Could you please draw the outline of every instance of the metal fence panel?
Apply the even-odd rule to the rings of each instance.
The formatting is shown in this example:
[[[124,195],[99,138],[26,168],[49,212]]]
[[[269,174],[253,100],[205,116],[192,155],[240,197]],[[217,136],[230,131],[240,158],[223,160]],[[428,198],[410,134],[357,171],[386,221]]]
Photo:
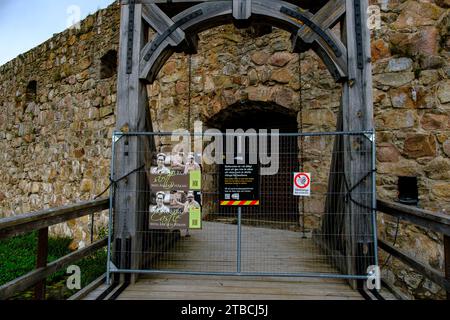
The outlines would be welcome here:
[[[142,236],[142,252],[119,252],[113,245],[113,221],[110,227],[111,240],[108,250],[111,261],[122,254],[137,254],[142,256],[142,266],[138,271],[125,268],[113,270],[108,266],[108,272],[220,274],[312,276],[350,278],[363,278],[368,276],[364,268],[352,273],[345,271],[341,264],[350,259],[366,259],[367,264],[376,264],[376,233],[373,203],[375,198],[374,181],[374,136],[371,132],[333,133],[276,133],[277,147],[272,145],[274,134],[256,134],[256,140],[251,140],[248,135],[237,135],[236,139],[244,143],[234,149],[244,148],[244,158],[248,161],[254,151],[260,153],[260,144],[255,150],[250,147],[251,142],[267,139],[270,156],[278,159],[278,169],[275,174],[259,176],[259,206],[222,206],[220,186],[223,164],[206,162],[203,154],[193,152],[194,162],[175,148],[169,133],[115,133],[114,142],[131,137],[144,140],[149,147],[139,151],[145,163],[131,174],[144,175],[148,180],[148,189],[131,191],[130,197],[142,196],[148,202],[148,209],[141,213],[143,222],[138,231]],[[352,144],[357,140],[361,145],[359,151],[372,159],[371,165],[361,166],[361,172],[351,172],[356,177],[361,177],[359,183],[371,185],[371,193],[357,194],[346,182],[347,178],[343,164],[344,148],[336,147],[337,138]],[[193,192],[177,190],[178,182],[161,193],[152,189],[151,185],[155,175],[165,176],[170,171],[176,175],[182,176],[197,168],[195,162],[199,165],[201,172],[201,189]],[[180,217],[192,204],[191,200],[201,205],[202,230],[176,226],[162,228],[152,225],[153,217],[165,219],[163,213],[169,215],[177,210]],[[364,230],[362,234],[351,234],[345,224],[351,214],[348,210],[350,200],[364,208],[359,221],[366,225],[353,230]],[[306,172],[310,174],[310,196],[294,196],[293,191],[294,172]],[[348,241],[362,242],[363,251],[348,252]],[[117,169],[113,163],[113,182],[127,174]],[[113,183],[112,197],[122,192],[119,183]],[[260,169],[268,167],[272,164],[263,164],[258,160],[257,164]],[[223,139],[223,152],[230,148]],[[111,214],[112,221],[120,212],[116,211]]]

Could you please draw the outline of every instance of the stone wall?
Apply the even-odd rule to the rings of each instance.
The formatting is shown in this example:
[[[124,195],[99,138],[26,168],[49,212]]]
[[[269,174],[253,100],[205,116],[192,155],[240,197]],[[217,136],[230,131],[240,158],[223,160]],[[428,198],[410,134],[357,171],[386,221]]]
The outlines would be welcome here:
[[[56,35],[36,48],[0,67],[0,145],[2,165],[0,169],[0,217],[8,216],[93,198],[107,187],[111,153],[110,149],[112,132],[115,123],[116,75],[108,74],[108,70],[101,70],[101,58],[110,50],[118,50],[119,11],[118,6],[114,5],[86,18],[79,29],[68,30]],[[89,237],[88,217],[56,226],[52,231],[61,234],[73,237],[78,240],[73,246],[82,246]],[[104,224],[106,216],[102,215],[99,219],[98,225]],[[34,80],[37,92],[32,93]],[[110,77],[101,80],[101,74]]]
[[[382,23],[380,30],[374,30],[372,42],[375,117],[377,133],[377,194],[380,199],[397,200],[397,181],[399,176],[416,176],[418,181],[419,206],[434,211],[450,212],[450,79],[449,51],[450,47],[449,27],[450,29],[449,1],[406,1],[390,0],[381,5]],[[379,223],[380,236],[392,244],[397,233],[396,245],[423,262],[443,271],[443,248],[441,236],[423,229],[401,223],[397,230],[397,220],[387,216],[380,216]],[[411,297],[424,298],[435,296],[443,297],[444,293],[433,283],[391,258],[383,269],[385,277]],[[380,265],[384,266],[386,258],[383,254]]]
[[[118,50],[119,6],[114,5],[84,20],[80,31],[66,31],[0,68],[0,146],[4,165],[0,169],[3,179],[0,183],[0,214],[6,216],[91,198],[107,187],[110,155],[110,140],[115,121],[114,115],[116,76],[100,80],[101,58],[110,50]],[[375,117],[377,133],[377,197],[389,200],[397,199],[397,181],[399,176],[414,176],[418,178],[419,206],[432,210],[450,210],[450,122],[449,1],[388,0],[371,3],[381,8],[381,29],[372,31],[372,47]],[[335,84],[322,62],[312,53],[302,55],[302,114],[299,98],[299,55],[290,53],[289,33],[275,29],[267,35],[252,29],[238,30],[229,25],[202,32],[199,53],[192,56],[192,76],[191,101],[189,105],[188,56],[174,54],[163,68],[156,82],[149,87],[149,103],[155,131],[168,131],[180,128],[193,128],[194,121],[199,120],[210,126],[210,120],[220,113],[232,111],[244,101],[262,102],[265,107],[275,106],[303,119],[303,131],[334,131],[341,87]],[[401,224],[396,233],[396,221],[380,214],[379,235],[391,243],[398,233],[396,245],[428,264],[440,270],[443,266],[442,239],[437,235],[415,227]],[[382,255],[381,260],[385,278],[413,298],[443,297],[443,291],[396,261]],[[74,236],[79,246],[89,236],[87,220],[61,225],[56,232]],[[306,139],[305,148],[321,153],[325,162],[329,160],[331,145],[316,139]],[[37,81],[36,102],[27,102],[26,88],[31,80]],[[325,186],[328,172],[311,164],[311,168]],[[310,213],[320,212],[320,205],[311,204]]]

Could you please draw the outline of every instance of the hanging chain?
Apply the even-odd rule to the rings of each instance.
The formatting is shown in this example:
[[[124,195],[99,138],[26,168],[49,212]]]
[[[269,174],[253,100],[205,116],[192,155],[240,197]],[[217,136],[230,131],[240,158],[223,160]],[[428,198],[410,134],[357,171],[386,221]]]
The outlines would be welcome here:
[[[299,125],[300,133],[303,133],[303,103],[302,80],[302,66],[301,53],[299,53],[299,73],[298,71],[299,79],[299,121]],[[300,171],[304,173],[304,138],[302,134],[300,137]],[[304,197],[301,197],[301,225],[303,236],[305,239],[305,208]]]
[[[188,61],[188,104],[188,115],[187,119],[188,123],[188,132],[192,131],[191,130],[191,92],[192,72],[192,56],[193,55],[189,54]]]
[[[300,115],[299,119],[300,125],[299,130],[300,128],[300,133],[303,133],[303,102],[302,81],[302,66],[301,55],[299,52],[299,105],[299,111]],[[303,157],[304,153],[303,144],[304,140],[303,142],[304,137],[302,136],[301,135],[300,146],[300,161],[301,159],[300,168],[302,172],[304,172],[304,168]]]

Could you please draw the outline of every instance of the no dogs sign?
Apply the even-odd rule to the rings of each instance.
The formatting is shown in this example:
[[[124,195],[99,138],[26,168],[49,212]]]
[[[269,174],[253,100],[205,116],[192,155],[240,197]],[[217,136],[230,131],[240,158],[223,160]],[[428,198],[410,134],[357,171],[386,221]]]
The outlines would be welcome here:
[[[311,182],[310,173],[307,173],[302,172],[298,173],[294,173],[293,184],[293,195],[298,196],[310,196],[310,188]]]

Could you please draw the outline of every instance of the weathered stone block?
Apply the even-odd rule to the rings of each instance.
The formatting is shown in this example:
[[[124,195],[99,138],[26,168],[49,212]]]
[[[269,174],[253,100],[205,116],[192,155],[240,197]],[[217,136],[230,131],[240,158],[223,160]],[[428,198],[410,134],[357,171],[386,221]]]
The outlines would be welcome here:
[[[422,129],[429,130],[446,129],[450,127],[449,124],[449,118],[447,115],[443,114],[434,114],[428,113],[423,116],[421,120]]]
[[[446,103],[450,102],[450,80],[446,80],[440,84],[437,93],[438,97],[441,103]]]
[[[434,135],[420,134],[412,134],[407,136],[405,140],[403,152],[406,156],[412,158],[416,158],[428,156],[436,156],[436,141]]]
[[[439,7],[431,3],[425,2],[421,2],[410,0],[401,6],[402,10],[397,20],[391,26],[396,29],[403,29],[411,27],[428,26],[433,25],[440,16],[444,11]]]
[[[393,111],[388,111],[381,114],[377,119],[377,125],[378,129],[398,129],[409,128],[414,127],[418,119],[416,111],[411,110],[391,110]]]
[[[397,32],[399,33],[393,33],[390,38],[392,52],[412,57],[418,54],[427,55],[438,55],[439,41],[439,32],[437,28],[433,26],[427,26],[429,27],[424,27],[417,32],[411,33]]]
[[[413,72],[401,72],[397,73],[387,73],[376,75],[374,77],[374,81],[376,84],[386,86],[397,87],[405,85],[411,82],[415,77]]]
[[[436,184],[432,187],[431,192],[436,196],[445,200],[450,201],[450,183],[446,182],[447,183],[442,183]]]
[[[412,71],[412,60],[409,58],[403,57],[401,58],[397,58],[389,60],[386,72]]]
[[[421,69],[434,69],[441,68],[445,63],[445,59],[439,56],[431,55],[425,55],[420,57],[420,65]]]
[[[371,54],[373,61],[376,61],[390,56],[390,52],[389,45],[382,39],[376,39],[371,42]]]
[[[432,179],[439,180],[443,180],[450,179],[450,160],[442,157],[438,157],[434,159],[425,166],[424,170],[429,178]]]
[[[293,55],[287,52],[277,52],[271,56],[269,62],[271,65],[279,67],[283,67],[293,59]]]
[[[266,64],[270,57],[270,54],[267,53],[262,51],[256,51],[251,57],[251,61],[257,65],[261,65]]]
[[[293,76],[289,70],[287,69],[280,69],[272,72],[271,79],[272,80],[282,84],[289,83],[293,77]]]
[[[381,162],[398,162],[400,158],[400,153],[396,147],[393,144],[389,143],[379,143],[377,147],[377,160]]]
[[[94,186],[94,183],[92,179],[84,179],[81,181],[80,190],[82,192],[83,192],[87,193],[92,191]]]
[[[443,149],[445,154],[449,157],[450,157],[450,140],[448,140],[444,142],[443,145]]]
[[[81,59],[78,64],[79,70],[81,71],[85,70],[91,66],[92,62],[92,61],[90,57],[86,57],[82,59]]]

